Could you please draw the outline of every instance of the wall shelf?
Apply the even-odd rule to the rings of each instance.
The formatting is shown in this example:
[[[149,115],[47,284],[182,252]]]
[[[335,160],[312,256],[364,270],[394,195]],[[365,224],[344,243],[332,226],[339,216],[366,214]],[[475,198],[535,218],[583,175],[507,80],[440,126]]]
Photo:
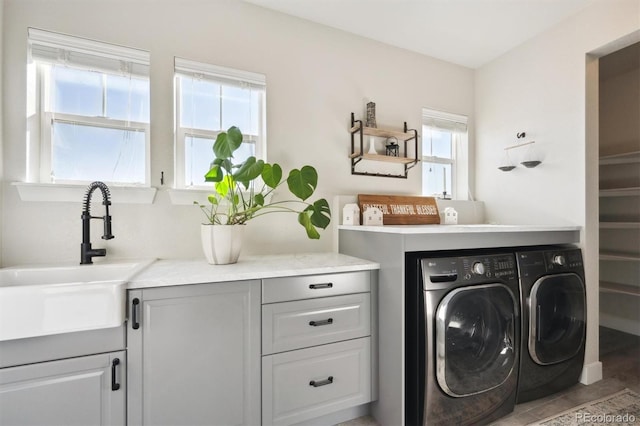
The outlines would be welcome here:
[[[415,166],[418,162],[418,134],[416,129],[408,129],[405,121],[403,131],[385,128],[377,128],[367,127],[363,125],[362,120],[356,120],[353,111],[351,114],[351,127],[349,130],[351,138],[351,151],[349,157],[351,160],[351,173],[354,175],[360,175],[384,177],[407,178],[409,170]],[[393,156],[369,153],[364,153],[364,135],[383,138],[396,138],[399,144],[403,143],[403,150],[399,156]],[[404,166],[404,170],[403,174],[387,174],[362,171],[356,171],[356,165],[363,159],[365,160],[389,163],[400,164]],[[414,150],[415,156],[412,158],[407,156],[407,148],[410,141],[414,142]],[[356,143],[356,134],[358,137],[358,143]]]
[[[628,188],[621,188],[601,189],[599,192],[600,197],[623,197],[636,196],[640,196],[640,187],[630,187]]]
[[[600,229],[640,229],[640,222],[602,222],[601,220],[600,225]]]
[[[635,151],[626,153],[604,156],[600,157],[599,162],[600,165],[612,165],[629,164],[633,164],[640,163],[640,151]]]
[[[632,285],[609,282],[604,281],[600,281],[600,285],[599,287],[601,292],[621,294],[628,295],[636,296],[640,296],[640,287]]]
[[[640,261],[640,256],[632,254],[625,253],[603,252],[601,252],[599,256],[600,260],[615,261],[627,261],[636,262]]]

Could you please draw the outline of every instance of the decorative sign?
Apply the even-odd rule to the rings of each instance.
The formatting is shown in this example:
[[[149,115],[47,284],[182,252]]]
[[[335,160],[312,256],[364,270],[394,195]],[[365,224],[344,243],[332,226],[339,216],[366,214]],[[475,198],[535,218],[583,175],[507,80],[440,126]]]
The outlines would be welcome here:
[[[440,224],[440,217],[436,201],[434,197],[409,196],[383,195],[376,195],[358,194],[358,203],[361,212],[365,211],[367,207],[376,207],[383,211],[383,224],[386,225]]]

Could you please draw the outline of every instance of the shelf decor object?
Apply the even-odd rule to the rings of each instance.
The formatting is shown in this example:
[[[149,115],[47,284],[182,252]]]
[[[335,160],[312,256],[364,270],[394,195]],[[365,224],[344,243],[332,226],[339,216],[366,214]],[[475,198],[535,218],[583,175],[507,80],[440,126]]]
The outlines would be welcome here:
[[[398,147],[399,149],[398,140],[395,136],[390,136],[392,137],[387,138],[386,149],[386,155],[389,156],[397,157],[399,156]]]
[[[373,102],[368,102],[366,106],[366,127],[376,128],[377,127],[376,122],[376,118],[375,103]]]
[[[440,224],[440,216],[435,198],[433,197],[416,196],[384,195],[358,194],[358,204],[362,213],[368,209],[374,207],[381,210],[382,214],[382,221],[384,225],[410,225],[433,224]]]
[[[507,172],[513,170],[516,166],[512,162],[509,156],[508,151],[512,149],[519,148],[526,146],[529,146],[531,150],[531,145],[535,144],[535,141],[524,142],[518,143],[514,145],[508,146],[504,148],[505,152],[505,160],[503,160],[503,165],[499,166],[498,168],[503,171]],[[521,164],[527,168],[532,168],[536,167],[541,164],[541,161],[531,158],[521,162]],[[517,134],[517,139],[523,139],[526,135],[525,131]]]
[[[356,120],[352,111],[350,132],[351,138],[351,152],[349,156],[351,160],[351,173],[354,175],[360,175],[384,177],[407,178],[409,169],[413,168],[418,162],[418,134],[416,129],[408,129],[405,121],[403,131],[389,129],[364,126],[362,120]],[[388,138],[395,138],[398,140],[398,156],[375,154],[371,152],[364,153],[364,135],[371,136],[370,144],[373,145],[373,137]],[[403,165],[404,169],[403,174],[389,174],[360,171],[356,171],[356,165],[363,159],[367,160],[399,164]],[[412,140],[414,144],[414,150],[415,156],[412,158],[407,157],[407,145]],[[404,144],[401,152],[399,146],[400,142]],[[356,135],[358,135],[359,143],[356,143]]]

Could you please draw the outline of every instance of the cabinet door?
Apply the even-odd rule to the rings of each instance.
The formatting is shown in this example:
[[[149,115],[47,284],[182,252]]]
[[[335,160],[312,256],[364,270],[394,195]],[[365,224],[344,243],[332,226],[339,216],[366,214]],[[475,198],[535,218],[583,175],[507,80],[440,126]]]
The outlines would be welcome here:
[[[80,426],[93,425],[125,425],[125,395],[126,361],[124,352],[88,356],[0,369],[0,425],[76,425]]]
[[[129,374],[130,386],[129,390],[128,419],[130,425],[142,424],[147,425],[255,425],[260,423],[260,281],[236,282],[180,286],[129,292],[130,317],[128,326]]]

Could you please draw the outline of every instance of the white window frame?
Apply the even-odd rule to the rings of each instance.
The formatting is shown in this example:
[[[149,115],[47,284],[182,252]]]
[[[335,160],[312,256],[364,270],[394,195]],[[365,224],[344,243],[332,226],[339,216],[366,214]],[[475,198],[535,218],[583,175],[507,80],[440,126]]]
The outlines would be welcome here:
[[[469,173],[468,138],[468,117],[464,115],[445,112],[432,109],[423,108],[422,114],[423,140],[423,146],[421,159],[422,167],[429,163],[443,164],[451,166],[451,188],[452,194],[446,194],[453,199],[462,200],[467,200],[469,193]],[[446,158],[428,155],[424,147],[426,136],[424,130],[425,127],[429,127],[444,130],[451,130],[452,134],[452,158]],[[433,196],[434,194],[425,194],[425,181],[421,182],[423,195]]]
[[[255,158],[266,160],[266,77],[261,74],[192,61],[176,57],[175,62],[174,82],[175,92],[174,104],[175,112],[175,170],[174,183],[175,189],[172,193],[173,204],[184,204],[179,199],[178,193],[182,190],[191,191],[195,190],[211,192],[211,186],[194,184],[185,181],[186,157],[186,137],[198,137],[212,139],[212,145],[218,134],[228,129],[213,130],[197,129],[180,126],[181,108],[180,102],[181,96],[181,88],[179,82],[179,77],[189,77],[206,80],[223,85],[230,84],[256,88],[260,93],[261,98],[258,114],[258,129],[260,134],[251,134],[242,129],[243,135],[243,143],[255,143]],[[220,115],[224,114],[221,108]],[[192,199],[187,203],[192,203]]]
[[[35,89],[37,93],[33,110],[29,112],[27,119],[27,164],[26,181],[37,185],[18,185],[20,190],[44,190],[48,187],[59,185],[68,188],[60,193],[67,194],[69,186],[80,186],[84,188],[91,180],[66,180],[52,177],[52,139],[52,126],[54,122],[62,122],[139,132],[144,132],[145,142],[144,183],[129,183],[104,181],[111,186],[150,188],[151,175],[150,166],[150,123],[110,119],[103,117],[90,117],[78,115],[45,111],[49,101],[47,91],[50,65],[36,60],[35,67]],[[113,62],[119,60],[122,67],[126,70],[145,71],[148,79],[149,53],[141,50],[36,29],[29,28],[29,44],[62,51],[66,49],[81,54],[91,55]],[[29,200],[40,197],[56,199],[55,195],[24,194]],[[85,67],[72,64],[71,68],[80,69]],[[68,201],[66,195],[62,195],[60,201]],[[98,69],[106,74],[107,70]],[[64,54],[61,59],[64,64]],[[34,66],[32,61],[28,66]]]

